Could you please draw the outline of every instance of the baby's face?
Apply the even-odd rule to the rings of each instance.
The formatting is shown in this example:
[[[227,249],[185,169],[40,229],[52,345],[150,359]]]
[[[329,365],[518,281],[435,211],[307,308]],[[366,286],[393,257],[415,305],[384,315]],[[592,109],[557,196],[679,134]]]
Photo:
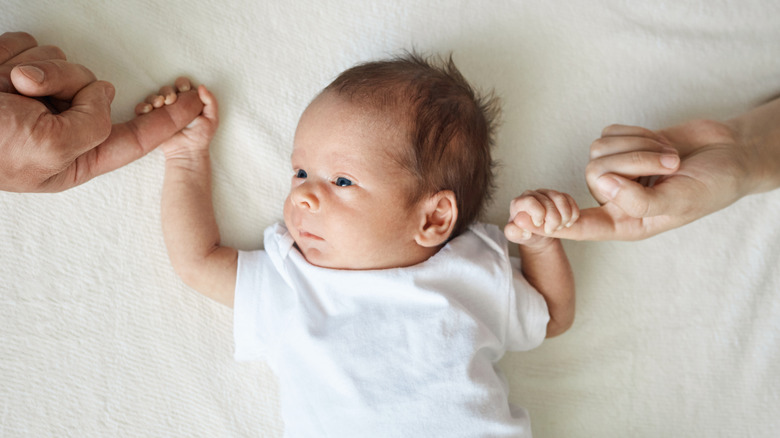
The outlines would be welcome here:
[[[427,258],[415,241],[415,233],[422,220],[415,206],[408,206],[407,193],[414,185],[413,177],[391,158],[391,154],[407,144],[402,133],[392,129],[392,122],[377,115],[368,114],[331,92],[317,97],[302,115],[296,132],[292,157],[293,174],[290,193],[284,205],[284,221],[300,251],[309,262],[320,267],[343,269],[379,269],[412,265]]]

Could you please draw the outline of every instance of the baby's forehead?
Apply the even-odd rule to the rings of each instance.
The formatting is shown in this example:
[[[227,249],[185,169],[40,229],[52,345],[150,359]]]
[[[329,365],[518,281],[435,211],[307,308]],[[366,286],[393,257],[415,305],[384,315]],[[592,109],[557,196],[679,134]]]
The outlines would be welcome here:
[[[312,116],[330,127],[336,128],[346,123],[352,126],[358,126],[368,131],[384,133],[388,136],[396,136],[400,133],[406,141],[404,147],[412,147],[411,138],[409,134],[411,126],[410,120],[413,110],[411,102],[399,102],[354,95],[342,95],[335,91],[325,90],[312,101],[301,116],[298,127],[303,123],[309,122],[307,116]]]
[[[314,99],[310,105],[322,100],[335,100],[340,101],[357,109],[362,113],[369,114],[381,119],[392,120],[396,122],[409,120],[416,111],[417,104],[407,88],[400,85],[395,86],[375,87],[366,87],[350,92],[325,89]]]
[[[348,99],[335,93],[331,92],[319,96],[309,105],[300,119],[293,146],[292,157],[312,159],[318,156],[323,157],[319,152],[336,152],[342,160],[356,166],[372,162],[369,158],[378,158],[386,162],[390,159],[390,163],[398,161],[398,155],[406,155],[413,152],[413,147],[407,124],[397,109],[386,106],[379,107],[358,100]]]

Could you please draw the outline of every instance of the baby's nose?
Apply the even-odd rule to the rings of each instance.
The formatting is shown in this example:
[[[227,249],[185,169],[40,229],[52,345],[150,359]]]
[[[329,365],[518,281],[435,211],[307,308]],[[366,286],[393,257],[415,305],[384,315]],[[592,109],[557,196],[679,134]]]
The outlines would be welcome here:
[[[316,189],[313,183],[307,181],[292,189],[291,198],[294,204],[299,207],[315,212],[319,210],[320,203],[319,202],[319,198],[316,193]]]

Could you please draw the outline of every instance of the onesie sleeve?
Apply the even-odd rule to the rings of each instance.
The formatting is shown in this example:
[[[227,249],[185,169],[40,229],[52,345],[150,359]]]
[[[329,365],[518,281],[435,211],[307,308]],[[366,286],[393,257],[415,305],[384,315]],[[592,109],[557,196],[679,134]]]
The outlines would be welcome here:
[[[540,345],[546,337],[547,327],[550,318],[548,308],[544,297],[525,279],[520,270],[520,262],[519,258],[511,257],[512,269],[512,290],[510,290],[509,307],[509,318],[507,342],[507,349],[513,351],[524,351],[532,349]]]
[[[260,268],[264,255],[263,251],[239,251],[234,303],[234,325],[233,329],[235,348],[235,359],[241,361],[261,360],[263,347],[260,337],[259,317],[260,299]]]
[[[250,252],[244,251],[239,251],[234,306],[234,322],[233,326],[235,349],[235,359],[241,361],[249,361],[262,360],[271,361],[279,337],[271,334],[279,331],[275,329],[278,324],[278,305],[276,297],[281,290],[279,277],[269,255],[266,251],[259,250]]]

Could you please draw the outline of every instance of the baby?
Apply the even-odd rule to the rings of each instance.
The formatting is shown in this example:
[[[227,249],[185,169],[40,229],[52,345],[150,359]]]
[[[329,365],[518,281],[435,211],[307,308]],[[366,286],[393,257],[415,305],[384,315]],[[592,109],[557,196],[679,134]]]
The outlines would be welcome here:
[[[189,126],[161,145],[166,161],[162,206],[163,230],[172,265],[187,285],[219,302],[233,307],[237,360],[266,360],[279,378],[286,437],[476,437],[514,437],[531,435],[527,411],[508,402],[508,384],[496,365],[507,350],[525,351],[570,328],[574,315],[574,283],[569,263],[559,241],[545,234],[576,222],[580,212],[570,196],[550,190],[528,191],[511,202],[509,223],[504,230],[475,221],[491,195],[493,162],[490,155],[497,101],[478,96],[452,63],[413,55],[360,65],[345,71],[316,97],[302,114],[294,137],[291,187],[281,222],[264,230],[264,250],[246,252],[222,246],[213,210],[210,187],[209,143],[218,125],[216,99],[203,85],[197,88],[204,110]],[[170,87],[137,108],[139,114],[176,100]],[[506,239],[520,243],[521,261],[509,257]],[[176,88],[187,89],[190,82],[181,79]]]

